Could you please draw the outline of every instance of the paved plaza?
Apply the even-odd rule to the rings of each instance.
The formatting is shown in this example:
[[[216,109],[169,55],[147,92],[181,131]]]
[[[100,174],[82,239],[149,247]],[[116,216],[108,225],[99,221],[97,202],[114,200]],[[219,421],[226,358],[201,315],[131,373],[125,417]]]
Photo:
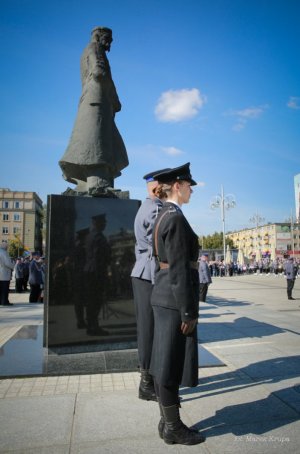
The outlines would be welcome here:
[[[300,279],[295,280],[294,301],[287,300],[285,277],[281,276],[265,275],[247,275],[235,277],[215,278],[209,289],[207,303],[201,303],[199,315],[198,336],[202,346],[222,361],[225,366],[199,368],[199,387],[181,389],[182,404],[181,415],[187,425],[196,427],[207,436],[205,444],[194,446],[167,445],[158,437],[157,428],[159,413],[157,403],[141,401],[137,397],[139,372],[72,376],[13,378],[0,379],[0,453],[29,454],[96,454],[181,453],[185,452],[214,454],[235,453],[300,453]],[[43,304],[28,304],[28,294],[10,293],[10,300],[15,305],[10,307],[0,307],[0,354],[5,355],[6,344],[24,325],[43,325]]]

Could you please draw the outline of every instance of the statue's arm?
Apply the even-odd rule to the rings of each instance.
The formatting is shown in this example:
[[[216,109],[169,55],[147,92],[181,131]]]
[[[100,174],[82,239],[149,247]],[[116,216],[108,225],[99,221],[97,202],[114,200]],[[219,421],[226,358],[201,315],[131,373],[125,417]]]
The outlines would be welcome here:
[[[102,77],[106,75],[106,71],[105,52],[98,49],[93,45],[89,46],[88,59],[89,72],[93,77],[95,80],[99,81]]]

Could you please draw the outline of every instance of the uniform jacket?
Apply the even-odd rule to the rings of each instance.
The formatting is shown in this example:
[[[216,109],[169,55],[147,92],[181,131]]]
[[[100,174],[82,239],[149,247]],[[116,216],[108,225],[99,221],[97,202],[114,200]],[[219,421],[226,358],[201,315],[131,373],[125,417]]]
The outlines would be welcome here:
[[[295,279],[297,274],[297,268],[292,261],[288,261],[285,265],[284,269],[287,279]]]
[[[11,277],[12,271],[14,268],[14,266],[9,256],[8,252],[4,249],[0,247],[0,281],[10,281]]]
[[[29,273],[29,284],[32,285],[39,285],[43,284],[42,272],[40,264],[35,260],[33,260],[30,262]]]
[[[162,202],[159,198],[152,199],[149,197],[143,202],[138,211],[135,219],[134,228],[136,240],[135,251],[136,261],[130,277],[140,278],[154,282],[155,261],[152,254],[152,237],[153,225],[162,207]]]
[[[23,278],[24,276],[24,264],[21,262],[17,262],[15,265],[14,269],[15,271],[15,278],[18,279]]]
[[[212,283],[210,271],[208,265],[206,261],[202,260],[200,260],[199,265],[199,279],[200,283],[205,283],[209,284]]]
[[[157,251],[158,257],[157,261],[168,263],[169,268],[161,270],[157,264],[155,276],[155,283],[151,301],[153,306],[159,306],[180,310],[182,321],[192,320],[198,318],[199,296],[199,279],[198,270],[191,267],[190,262],[197,262],[198,256],[198,237],[193,231],[181,210],[178,206],[170,202],[166,202],[159,214],[154,225],[153,232],[153,247],[154,255],[156,255],[155,238],[155,229],[161,217],[163,216],[158,228],[157,239]]]

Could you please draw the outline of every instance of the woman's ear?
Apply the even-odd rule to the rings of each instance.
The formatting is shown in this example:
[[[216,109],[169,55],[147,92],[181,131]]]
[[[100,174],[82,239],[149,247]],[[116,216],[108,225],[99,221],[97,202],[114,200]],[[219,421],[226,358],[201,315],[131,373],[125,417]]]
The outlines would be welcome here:
[[[176,181],[173,186],[177,192],[180,188],[180,183],[177,181]]]

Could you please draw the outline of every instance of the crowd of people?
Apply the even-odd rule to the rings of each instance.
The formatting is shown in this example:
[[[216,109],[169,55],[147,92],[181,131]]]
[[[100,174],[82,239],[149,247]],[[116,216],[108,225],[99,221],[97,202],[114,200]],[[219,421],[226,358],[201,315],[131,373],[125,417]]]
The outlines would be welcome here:
[[[285,267],[289,260],[288,258],[278,258],[275,260],[270,260],[269,258],[265,258],[259,261],[251,260],[246,264],[241,264],[235,261],[225,265],[224,261],[220,261],[210,260],[208,265],[210,270],[211,276],[215,277],[232,276],[248,274],[260,274],[269,275],[271,274],[277,276],[281,275],[285,275]],[[292,259],[294,266],[296,269],[296,277],[300,272],[300,259]]]
[[[8,242],[3,241],[0,247],[0,304],[6,306],[14,305],[9,300],[9,291],[10,283],[14,278],[15,282],[15,292],[20,293],[29,291],[29,302],[34,303],[43,302],[43,294],[45,279],[45,258],[38,252],[32,252],[30,256],[26,257],[19,257],[15,260],[11,259],[8,253]]]

